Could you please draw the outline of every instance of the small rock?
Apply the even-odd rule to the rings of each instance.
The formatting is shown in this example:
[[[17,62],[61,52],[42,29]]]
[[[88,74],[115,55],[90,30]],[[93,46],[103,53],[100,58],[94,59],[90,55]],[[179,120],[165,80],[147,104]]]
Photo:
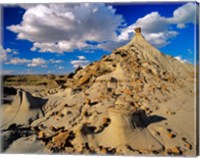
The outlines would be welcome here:
[[[56,131],[56,128],[54,126],[50,126],[49,129],[54,132]]]
[[[174,138],[175,136],[175,134],[169,133],[167,134],[169,138]]]
[[[89,104],[90,103],[90,99],[89,98],[85,98],[84,101],[84,103]]]
[[[181,153],[180,149],[177,147],[175,147],[171,149],[171,151],[172,153],[177,155]]]
[[[65,131],[61,133],[52,138],[52,142],[54,143],[56,147],[61,148],[65,146],[66,141],[69,136],[69,135],[68,131]]]
[[[158,136],[160,136],[160,132],[156,131],[156,133],[154,133]]]
[[[43,131],[39,131],[38,134],[38,138],[40,139],[44,138],[44,132]]]
[[[104,117],[102,120],[103,124],[106,124],[109,120],[109,119]]]
[[[185,142],[186,142],[186,138],[184,137],[180,138]]]
[[[171,115],[175,115],[176,113],[177,112],[170,111],[166,111],[166,114]]]
[[[154,110],[158,110],[159,108],[156,106],[154,106]]]
[[[128,95],[131,95],[131,91],[128,89],[124,89],[124,93]]]
[[[58,112],[57,116],[62,117],[60,118],[64,117],[64,114],[60,112]]]
[[[102,148],[101,151],[102,154],[107,154],[107,150],[104,148]]]
[[[188,143],[186,145],[187,149],[191,150],[192,149],[192,145]]]

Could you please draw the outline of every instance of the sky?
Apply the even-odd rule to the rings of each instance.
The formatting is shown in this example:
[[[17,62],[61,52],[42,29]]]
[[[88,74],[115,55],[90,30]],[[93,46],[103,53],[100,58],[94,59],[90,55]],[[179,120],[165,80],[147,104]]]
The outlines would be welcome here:
[[[6,5],[2,6],[2,42],[0,46],[0,62],[2,63],[1,72],[4,74],[66,74],[74,71],[79,66],[85,67],[92,62],[102,59],[102,56],[110,54],[112,50],[128,43],[134,35],[133,29],[136,27],[142,27],[142,33],[146,40],[163,53],[174,57],[181,62],[186,62],[194,64],[196,41],[195,35],[197,26],[196,15],[197,4],[192,2],[150,3],[136,3],[76,3],[72,4],[68,3],[46,4],[26,4]]]

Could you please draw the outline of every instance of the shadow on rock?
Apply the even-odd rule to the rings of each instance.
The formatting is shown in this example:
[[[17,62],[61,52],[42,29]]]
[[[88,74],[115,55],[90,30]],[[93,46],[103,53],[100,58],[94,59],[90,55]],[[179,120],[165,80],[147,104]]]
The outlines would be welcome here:
[[[145,122],[146,127],[151,124],[154,123],[160,122],[166,120],[166,118],[161,116],[155,115],[154,115],[147,117],[147,118]]]

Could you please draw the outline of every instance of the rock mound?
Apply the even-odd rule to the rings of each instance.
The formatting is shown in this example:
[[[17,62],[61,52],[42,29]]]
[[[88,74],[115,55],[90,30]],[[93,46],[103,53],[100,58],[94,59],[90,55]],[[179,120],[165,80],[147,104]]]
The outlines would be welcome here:
[[[122,109],[120,108],[112,107],[108,109],[109,116],[111,120],[111,122],[109,126],[98,136],[99,142],[100,140],[99,144],[105,147],[111,147],[113,148],[122,147],[128,146],[136,150],[147,150],[152,151],[156,150],[158,151],[163,149],[163,147],[151,134],[147,128],[145,128],[145,124],[144,123],[145,119],[145,115],[144,113],[140,111],[135,111]]]
[[[141,28],[136,28],[134,37],[128,44],[115,50],[109,55],[104,57],[99,61],[93,63],[82,69],[79,68],[75,73],[69,75],[65,85],[50,96],[45,99],[47,99],[45,103],[38,99],[23,91],[18,91],[13,103],[14,109],[20,109],[13,113],[15,114],[12,119],[3,126],[13,123],[20,124],[28,124],[28,120],[33,119],[30,126],[33,131],[37,133],[37,138],[44,143],[51,152],[73,153],[122,154],[129,154],[127,155],[154,153],[165,154],[168,152],[167,148],[173,149],[174,145],[181,141],[181,138],[172,133],[174,137],[169,138],[168,134],[161,135],[168,125],[168,121],[150,130],[149,125],[164,120],[171,121],[170,124],[177,121],[175,118],[176,114],[170,115],[165,115],[161,109],[169,111],[175,107],[170,101],[177,97],[182,101],[185,96],[181,91],[188,95],[185,97],[190,97],[194,94],[193,90],[194,78],[194,69],[193,65],[181,62],[168,55],[164,55],[145,40],[141,33]],[[177,111],[182,106],[179,102],[171,102],[177,106]],[[179,153],[185,152],[189,150],[183,147],[179,148]],[[36,119],[36,117],[41,110],[45,114]],[[183,101],[184,108],[188,104],[193,102]],[[180,117],[186,113],[179,111]],[[165,117],[157,116],[156,112],[163,115]]]
[[[45,103],[46,102],[45,100],[40,98],[34,97],[29,93],[25,91],[19,89],[17,92],[16,96],[14,98],[12,103],[8,106],[4,106],[2,110],[3,112],[3,119],[2,123],[1,128],[5,129],[9,127],[9,126],[13,124],[22,125],[27,125],[29,124],[36,119],[43,115],[42,107]]]

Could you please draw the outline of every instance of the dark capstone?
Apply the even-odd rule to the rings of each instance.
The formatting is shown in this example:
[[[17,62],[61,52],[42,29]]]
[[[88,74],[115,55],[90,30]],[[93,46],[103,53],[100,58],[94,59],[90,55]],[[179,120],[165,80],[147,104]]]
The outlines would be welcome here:
[[[141,29],[142,28],[138,27],[133,30],[137,33],[141,33]]]

